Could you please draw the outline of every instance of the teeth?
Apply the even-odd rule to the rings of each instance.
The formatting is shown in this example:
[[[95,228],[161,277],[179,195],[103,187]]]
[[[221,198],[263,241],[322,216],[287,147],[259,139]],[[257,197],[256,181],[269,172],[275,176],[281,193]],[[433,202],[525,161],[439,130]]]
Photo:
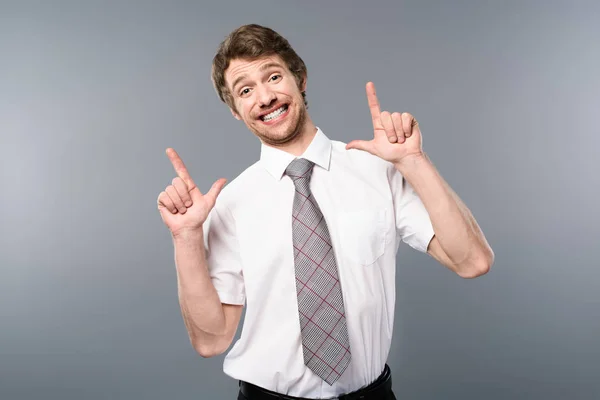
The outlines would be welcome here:
[[[283,106],[278,109],[264,116],[263,119],[264,121],[268,121],[275,118],[281,114],[286,110],[286,106]]]

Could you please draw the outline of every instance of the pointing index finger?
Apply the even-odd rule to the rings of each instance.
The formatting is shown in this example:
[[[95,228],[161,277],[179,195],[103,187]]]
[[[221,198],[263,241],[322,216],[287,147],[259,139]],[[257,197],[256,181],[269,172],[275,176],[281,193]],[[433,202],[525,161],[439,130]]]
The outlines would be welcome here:
[[[368,103],[372,117],[373,125],[374,129],[383,129],[380,117],[381,112],[380,109],[380,105],[376,93],[375,87],[372,82],[368,82],[366,86],[366,91]]]
[[[195,184],[189,174],[187,169],[185,165],[175,150],[171,148],[167,148],[166,152],[178,176],[186,183],[188,187],[188,192],[195,188]]]

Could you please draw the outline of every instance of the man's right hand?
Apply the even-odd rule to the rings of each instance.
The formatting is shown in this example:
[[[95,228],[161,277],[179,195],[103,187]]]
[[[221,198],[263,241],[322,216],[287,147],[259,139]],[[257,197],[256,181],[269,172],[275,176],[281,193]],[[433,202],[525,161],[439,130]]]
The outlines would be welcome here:
[[[201,231],[203,225],[215,204],[217,197],[225,184],[226,180],[222,178],[216,181],[212,186],[208,193],[202,194],[190,176],[183,162],[174,149],[168,148],[166,152],[178,176],[174,178],[171,185],[167,186],[165,190],[159,194],[157,201],[160,214],[163,221],[174,236],[191,231]]]

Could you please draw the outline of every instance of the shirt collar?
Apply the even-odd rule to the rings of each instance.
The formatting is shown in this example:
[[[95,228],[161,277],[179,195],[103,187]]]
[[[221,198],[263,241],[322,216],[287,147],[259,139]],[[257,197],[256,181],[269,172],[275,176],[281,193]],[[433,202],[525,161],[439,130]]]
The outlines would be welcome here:
[[[282,150],[274,148],[263,143],[261,146],[261,151],[260,162],[264,167],[275,179],[280,180],[289,164],[297,157]],[[332,145],[330,139],[317,126],[317,131],[311,143],[305,151],[299,158],[304,158],[313,162],[320,167],[329,170],[331,155],[331,151]]]

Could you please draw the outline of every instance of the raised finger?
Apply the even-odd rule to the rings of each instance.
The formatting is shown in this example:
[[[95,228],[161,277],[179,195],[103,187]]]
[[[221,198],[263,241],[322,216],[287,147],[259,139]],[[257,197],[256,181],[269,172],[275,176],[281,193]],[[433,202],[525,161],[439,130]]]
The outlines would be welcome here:
[[[157,198],[158,207],[164,207],[170,212],[173,214],[177,214],[177,209],[167,193],[164,191],[159,194],[158,200]]]
[[[175,177],[172,182],[172,186],[174,186],[183,202],[186,207],[190,207],[193,203],[186,184],[183,180],[183,179],[179,177]]]
[[[170,185],[165,189],[165,191],[168,195],[172,201],[179,212],[180,213],[185,213],[187,209],[184,204],[182,200],[174,186]]]
[[[389,112],[385,111],[381,113],[381,122],[386,133],[386,135],[390,143],[396,143],[398,140],[392,119],[392,118]]]
[[[373,124],[374,129],[383,129],[380,118],[381,113],[380,109],[380,105],[377,97],[375,87],[372,82],[368,82],[366,86],[366,91],[368,103],[370,110],[372,118]]]
[[[175,150],[171,148],[167,148],[166,152],[178,176],[183,179],[188,187],[188,191],[193,190],[196,186],[194,182],[189,174],[187,169],[185,165]]]
[[[391,115],[396,135],[397,135],[398,143],[404,143],[405,139],[403,131],[401,114],[397,112],[395,112]]]

